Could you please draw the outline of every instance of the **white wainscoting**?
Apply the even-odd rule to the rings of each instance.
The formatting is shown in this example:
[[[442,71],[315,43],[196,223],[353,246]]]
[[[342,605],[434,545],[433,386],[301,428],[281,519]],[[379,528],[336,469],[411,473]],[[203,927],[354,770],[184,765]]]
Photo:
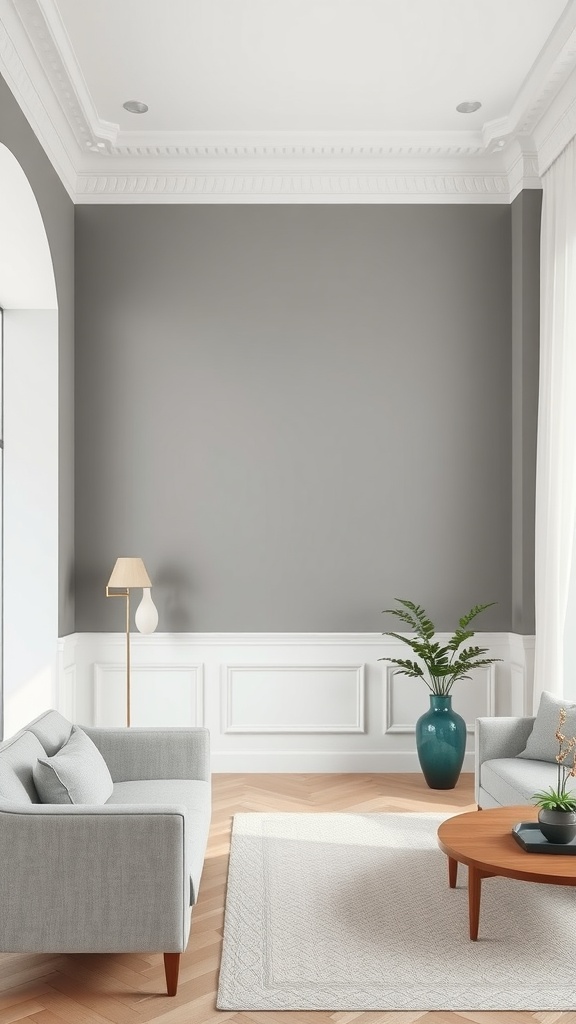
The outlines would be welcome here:
[[[182,666],[156,662],[151,664],[134,666],[131,672],[131,720],[134,725],[145,726],[173,726],[179,724],[199,726],[204,724],[204,697],[203,668],[202,664]],[[126,711],[126,671],[125,664],[94,663],[94,723],[103,726],[114,726],[124,722]]]
[[[146,637],[136,633],[131,636],[132,726],[204,725],[210,729],[213,767],[215,772],[310,772],[419,771],[414,738],[416,718],[428,708],[428,691],[423,683],[401,675],[396,667],[379,659],[398,656],[407,649],[398,641],[378,634],[157,634]],[[62,713],[81,724],[122,725],[125,721],[125,635],[84,633],[60,639],[58,702]],[[500,662],[478,670],[471,681],[458,683],[453,692],[455,709],[466,719],[469,735],[464,769],[473,770],[474,719],[480,716],[530,713],[534,638],[507,633],[477,634],[475,640]]]
[[[396,666],[388,666],[386,672],[386,689],[384,735],[395,734],[414,735],[416,719],[426,711],[429,705],[429,692],[422,681],[404,676]],[[475,670],[470,682],[462,682],[453,693],[458,705],[453,707],[465,719],[468,734],[474,734],[475,718],[495,715],[495,685],[496,665],[490,665]]]
[[[300,665],[250,665],[223,665],[222,712],[222,734],[288,733],[294,735],[305,733],[365,733],[364,704],[364,666]]]

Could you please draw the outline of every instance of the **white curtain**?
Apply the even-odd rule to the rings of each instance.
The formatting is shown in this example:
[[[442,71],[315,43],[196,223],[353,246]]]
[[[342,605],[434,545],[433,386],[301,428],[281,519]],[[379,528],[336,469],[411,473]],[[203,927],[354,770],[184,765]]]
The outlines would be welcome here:
[[[534,706],[537,707],[542,689],[564,696],[564,636],[571,569],[576,507],[576,139],[570,143],[544,175],[543,190],[541,255],[540,371],[537,450],[535,580],[536,630],[534,680]]]

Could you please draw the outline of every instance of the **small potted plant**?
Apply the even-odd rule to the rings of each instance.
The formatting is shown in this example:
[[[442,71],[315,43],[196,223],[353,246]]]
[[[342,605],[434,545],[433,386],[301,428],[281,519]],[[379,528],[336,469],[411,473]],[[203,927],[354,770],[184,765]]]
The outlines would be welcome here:
[[[541,832],[549,842],[564,844],[571,842],[576,836],[576,792],[567,791],[568,779],[576,777],[576,737],[567,738],[562,731],[566,718],[566,711],[563,707],[560,711],[559,724],[555,734],[558,744],[558,752],[555,759],[557,763],[557,786],[534,794],[532,798],[536,805],[540,808],[538,818]]]
[[[476,605],[466,615],[459,619],[458,627],[446,644],[435,639],[435,628],[424,608],[406,599],[396,599],[401,608],[387,609],[382,614],[392,614],[409,626],[414,636],[407,636],[394,632],[383,633],[397,639],[411,648],[418,661],[388,657],[380,658],[399,666],[402,673],[410,677],[421,678],[430,690],[430,709],[416,722],[416,745],[420,764],[428,787],[435,789],[453,789],[457,783],[463,763],[466,741],[466,725],[463,718],[451,709],[451,690],[456,681],[470,678],[469,671],[502,660],[484,657],[489,651],[477,646],[460,647],[475,634],[469,627],[472,620],[494,603]]]

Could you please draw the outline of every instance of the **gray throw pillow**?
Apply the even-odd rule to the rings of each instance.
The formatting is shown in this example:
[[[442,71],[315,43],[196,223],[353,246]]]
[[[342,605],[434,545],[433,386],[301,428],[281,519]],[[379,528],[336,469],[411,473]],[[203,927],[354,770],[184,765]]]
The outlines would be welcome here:
[[[75,725],[69,739],[52,757],[38,758],[33,770],[33,779],[41,802],[55,804],[104,804],[112,794],[113,784],[109,770],[100,752],[86,733]]]
[[[576,736],[576,703],[557,696],[547,691],[543,691],[533,729],[528,739],[526,747],[518,756],[524,758],[556,763],[556,757],[559,747],[555,734],[558,728],[561,707],[566,710],[566,720],[562,728],[562,732],[567,739]]]

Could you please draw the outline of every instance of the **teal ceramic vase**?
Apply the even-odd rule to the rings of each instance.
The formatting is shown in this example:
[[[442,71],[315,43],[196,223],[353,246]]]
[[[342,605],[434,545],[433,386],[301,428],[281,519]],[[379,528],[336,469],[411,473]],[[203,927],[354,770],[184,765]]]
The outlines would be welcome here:
[[[418,756],[424,777],[429,787],[433,789],[453,789],[457,783],[462,767],[466,743],[466,725],[464,719],[452,709],[452,696],[441,696],[430,694],[430,709],[420,717],[416,724],[416,743]]]

